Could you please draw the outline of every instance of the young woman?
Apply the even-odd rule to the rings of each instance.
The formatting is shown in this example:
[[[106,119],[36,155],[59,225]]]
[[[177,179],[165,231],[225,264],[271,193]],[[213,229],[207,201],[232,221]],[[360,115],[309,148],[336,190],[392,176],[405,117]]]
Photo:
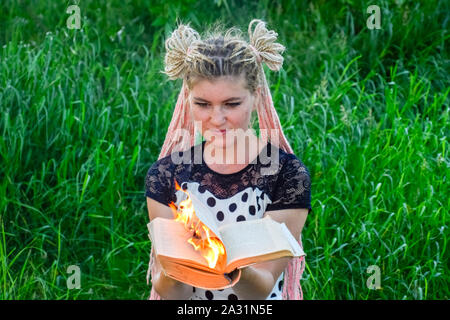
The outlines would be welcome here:
[[[222,35],[216,32],[202,40],[197,32],[187,25],[180,25],[166,41],[165,73],[172,79],[183,78],[183,84],[159,159],[149,169],[145,182],[148,211],[150,220],[156,217],[174,218],[168,203],[174,202],[177,206],[184,199],[182,190],[176,190],[174,180],[184,189],[194,194],[211,208],[218,226],[242,221],[262,218],[267,215],[279,222],[284,222],[301,246],[301,231],[311,207],[310,177],[308,169],[294,154],[282,131],[272,100],[262,65],[266,64],[271,70],[278,70],[282,67],[284,46],[276,42],[277,34],[266,29],[264,21],[254,19],[249,26],[249,44],[244,40],[238,29],[232,28]],[[302,299],[300,279],[304,266],[303,258],[282,258],[242,268],[240,280],[231,288],[220,290],[203,290],[166,277],[152,251],[147,279],[152,278],[151,299]],[[252,115],[256,112],[258,116],[260,138],[251,127]],[[201,135],[205,139],[197,144],[195,137]]]

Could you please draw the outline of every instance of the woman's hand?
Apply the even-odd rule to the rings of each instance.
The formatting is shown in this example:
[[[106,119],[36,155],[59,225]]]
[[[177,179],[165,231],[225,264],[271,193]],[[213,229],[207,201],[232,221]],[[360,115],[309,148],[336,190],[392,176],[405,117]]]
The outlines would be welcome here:
[[[279,259],[250,266],[240,269],[241,273],[240,279],[233,287],[234,292],[241,298],[245,300],[261,300],[266,299],[275,285],[276,280],[271,272],[272,268],[268,265],[280,265],[281,269],[285,267],[290,258],[281,258]],[[235,279],[238,274],[238,269],[229,274],[233,280]]]
[[[157,258],[155,260],[157,270],[155,279],[152,279],[152,284],[157,293],[165,300],[187,300],[193,293],[192,286],[181,282],[167,276],[166,276],[161,267]]]

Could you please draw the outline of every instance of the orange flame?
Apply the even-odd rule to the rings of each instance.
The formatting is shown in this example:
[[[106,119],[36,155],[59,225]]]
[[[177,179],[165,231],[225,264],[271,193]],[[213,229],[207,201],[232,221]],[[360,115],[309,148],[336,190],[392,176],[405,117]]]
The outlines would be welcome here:
[[[175,221],[181,222],[189,232],[193,232],[193,236],[187,242],[191,244],[196,251],[200,251],[201,255],[205,258],[210,268],[215,268],[217,264],[222,265],[225,263],[225,250],[222,242],[218,238],[210,236],[210,229],[197,218],[188,192],[184,192],[175,179],[175,186],[176,190],[180,190],[188,195],[187,199],[180,202],[179,208],[172,202],[169,204],[174,214]]]

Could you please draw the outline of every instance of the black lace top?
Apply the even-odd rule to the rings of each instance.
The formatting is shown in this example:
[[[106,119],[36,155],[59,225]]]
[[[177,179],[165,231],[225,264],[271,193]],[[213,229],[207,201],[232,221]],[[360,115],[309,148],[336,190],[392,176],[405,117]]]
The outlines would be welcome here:
[[[296,208],[305,208],[311,210],[311,181],[309,171],[301,161],[293,154],[289,154],[269,143],[265,147],[253,161],[240,171],[229,174],[222,174],[214,171],[204,162],[203,153],[205,146],[204,142],[182,152],[176,152],[155,162],[148,171],[145,181],[145,195],[165,205],[172,202],[178,205],[186,196],[182,191],[175,188],[175,180],[183,189],[196,194],[199,199],[209,206],[214,215],[218,226],[242,221],[262,218],[266,211]],[[222,299],[239,298],[231,288],[213,291],[194,288],[192,299]],[[282,275],[267,299],[281,299],[281,289]]]

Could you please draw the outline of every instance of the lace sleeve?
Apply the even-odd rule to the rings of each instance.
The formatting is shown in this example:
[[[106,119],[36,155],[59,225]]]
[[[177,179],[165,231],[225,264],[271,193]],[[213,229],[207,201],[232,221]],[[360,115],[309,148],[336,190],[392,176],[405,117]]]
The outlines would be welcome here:
[[[159,160],[152,165],[148,171],[145,180],[145,196],[153,199],[167,206],[173,199],[171,191],[172,189],[172,185],[173,175],[170,162],[166,158],[162,158],[164,159]]]
[[[272,198],[272,203],[268,205],[266,211],[299,208],[304,208],[309,209],[307,213],[311,212],[311,181],[309,171],[304,165],[296,156],[291,154],[283,165],[278,177]]]

